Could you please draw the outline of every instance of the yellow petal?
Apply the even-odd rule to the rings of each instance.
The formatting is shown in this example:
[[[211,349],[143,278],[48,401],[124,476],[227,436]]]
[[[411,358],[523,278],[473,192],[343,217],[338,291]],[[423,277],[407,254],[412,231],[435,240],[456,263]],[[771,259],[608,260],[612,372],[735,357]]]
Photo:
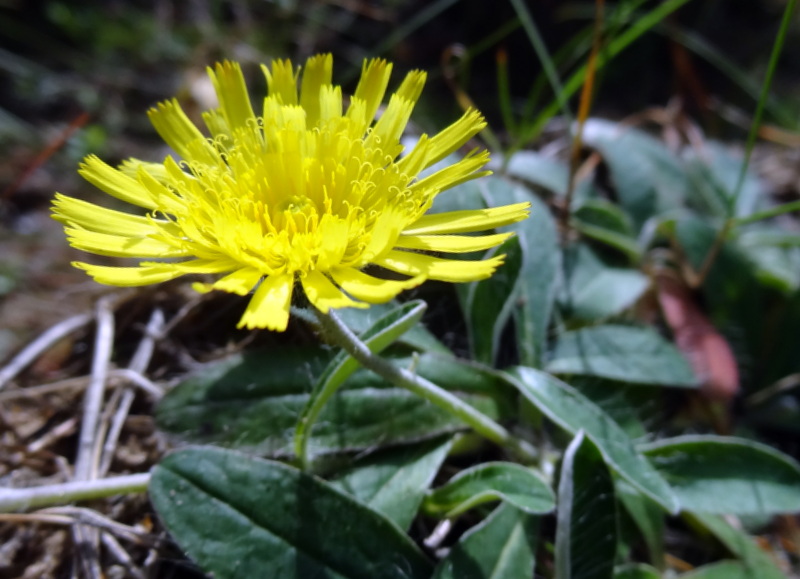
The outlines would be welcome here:
[[[486,260],[476,261],[442,259],[436,257],[410,252],[397,250],[391,252],[385,256],[375,260],[375,264],[405,275],[423,275],[430,279],[434,279],[447,282],[464,282],[475,281],[487,278],[503,263],[504,255],[494,257]]]
[[[393,145],[397,144],[410,118],[414,106],[413,102],[402,98],[395,94],[391,96],[388,105],[375,125],[366,140],[367,146],[371,148],[380,148],[387,150]],[[398,149],[396,153],[390,153],[393,158],[402,149]]]
[[[431,141],[431,149],[427,167],[443,159],[448,155],[454,152],[463,145],[471,138],[486,127],[486,122],[482,115],[476,109],[468,109],[461,118],[430,139]]]
[[[416,103],[421,95],[427,76],[426,72],[419,70],[411,70],[406,76],[398,89],[395,93],[397,96],[412,103],[412,105]]]
[[[127,287],[132,286],[141,286],[164,282],[181,276],[185,273],[175,268],[173,264],[165,263],[143,265],[139,267],[120,267],[96,265],[80,262],[73,262],[72,265],[87,272],[97,282],[102,284]]]
[[[489,155],[488,151],[481,151],[479,154],[469,155],[459,161],[440,170],[414,183],[410,188],[413,192],[425,190],[425,189],[439,192],[455,186],[466,181],[489,174],[490,172],[486,172],[476,173],[476,171],[486,164],[489,160]]]
[[[321,239],[325,239],[325,243],[321,244],[317,261],[317,268],[323,271],[327,271],[340,263],[347,248],[349,240],[348,235],[350,227],[350,223],[345,220],[325,215],[321,220],[318,228]]]
[[[212,284],[213,289],[224,291],[241,295],[245,295],[251,291],[263,276],[263,273],[253,268],[241,268],[218,280]]]
[[[332,308],[352,307],[363,308],[369,307],[367,303],[357,302],[349,298],[338,288],[323,274],[316,270],[312,270],[305,276],[301,278],[302,285],[306,295],[310,302],[323,313],[327,313]]]
[[[100,160],[96,155],[90,155],[85,158],[78,171],[85,179],[100,189],[118,199],[148,209],[155,209],[157,204],[153,196],[142,184]]]
[[[278,331],[284,331],[287,327],[294,280],[293,273],[276,276],[269,276],[262,281],[248,305],[237,327],[245,327],[249,329],[262,328]]]
[[[135,179],[138,173],[140,168],[144,168],[146,172],[164,184],[168,181],[167,171],[162,163],[148,162],[133,158],[129,158],[121,162],[117,167],[121,172]]]
[[[151,108],[148,113],[151,122],[158,133],[162,138],[178,155],[187,160],[191,159],[210,164],[215,162],[216,154],[215,150],[205,137],[186,115],[176,99],[160,103],[155,108]],[[199,147],[189,147],[193,143],[199,143]]]
[[[151,257],[155,258],[182,257],[189,255],[184,248],[168,244],[163,241],[147,237],[139,237],[121,236],[95,232],[80,228],[66,227],[65,230],[70,244],[77,249],[101,255],[116,257]]]
[[[129,236],[144,236],[156,232],[157,228],[146,217],[113,210],[78,199],[56,193],[53,203],[53,218],[66,225],[75,225],[102,233],[115,234]]]
[[[268,94],[277,98],[282,105],[297,105],[297,75],[290,60],[273,59],[271,70],[264,65],[260,66],[267,80],[268,88]]]
[[[353,96],[364,103],[366,123],[370,123],[374,117],[383,99],[388,84],[392,69],[392,64],[385,60],[376,58],[369,61],[365,61],[362,68],[362,73],[357,87]]]
[[[489,235],[477,236],[455,235],[401,235],[395,244],[396,248],[452,253],[465,253],[486,250],[501,244],[514,233],[504,233]]]
[[[331,271],[331,275],[338,285],[349,294],[362,301],[373,303],[384,303],[392,299],[402,291],[418,286],[425,280],[425,276],[420,275],[404,281],[386,280],[373,277],[353,268],[339,268]]]
[[[324,122],[342,117],[342,95],[340,87],[326,86],[321,89],[319,95],[320,106],[319,109],[319,122]]]
[[[418,175],[422,170],[430,164],[428,160],[430,152],[430,144],[428,135],[422,134],[413,149],[402,158],[396,162],[398,169],[402,172],[411,177]]]
[[[223,273],[241,267],[240,264],[226,257],[215,259],[196,259],[182,262],[172,263],[173,267],[185,274],[212,274]],[[147,265],[146,261],[139,265]]]
[[[457,211],[425,215],[403,230],[403,234],[411,235],[430,234],[443,234],[464,233],[489,230],[523,220],[528,216],[530,205],[529,201],[515,204],[493,208]]]
[[[362,259],[364,263],[371,262],[375,257],[384,253],[394,246],[403,225],[402,215],[393,208],[386,208],[378,216],[371,230],[369,240],[365,248],[362,253]]]
[[[214,146],[220,149],[228,151],[233,144],[232,138],[230,140],[231,131],[227,124],[224,116],[219,109],[201,112],[201,116],[212,137],[213,135]],[[220,136],[228,137],[220,140]]]
[[[321,54],[310,57],[306,62],[303,72],[300,96],[300,104],[306,113],[308,127],[315,127],[320,117],[320,96],[322,88],[331,85],[333,60],[332,54]]]
[[[215,90],[220,103],[220,108],[230,131],[254,126],[255,119],[241,67],[238,63],[230,61],[216,64],[213,70],[209,67],[207,71]]]
[[[174,213],[184,208],[185,204],[184,200],[180,197],[169,187],[159,182],[156,178],[151,175],[141,166],[137,177],[139,182],[144,188],[155,202],[159,210]],[[165,162],[165,166],[169,165],[170,158]]]

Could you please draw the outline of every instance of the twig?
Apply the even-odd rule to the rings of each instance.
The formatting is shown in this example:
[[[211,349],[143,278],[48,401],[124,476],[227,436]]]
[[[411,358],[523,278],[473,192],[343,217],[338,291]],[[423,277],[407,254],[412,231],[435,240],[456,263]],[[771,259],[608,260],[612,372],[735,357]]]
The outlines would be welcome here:
[[[180,323],[199,305],[212,298],[213,293],[199,294],[195,293],[193,298],[186,303],[171,317],[170,321],[161,328],[159,338],[168,334]]]
[[[101,540],[106,549],[119,563],[125,567],[130,575],[136,579],[144,579],[145,575],[138,569],[128,553],[116,539],[113,535],[106,533],[101,533]]]
[[[75,501],[90,500],[123,494],[145,492],[150,478],[150,473],[140,473],[138,474],[121,476],[92,481],[76,481],[58,484],[24,488],[0,488],[0,513],[7,513],[25,509],[61,505]]]
[[[64,390],[77,390],[85,388],[91,380],[91,375],[86,375],[40,385],[0,392],[0,402],[3,402],[20,398],[31,398]],[[145,377],[129,369],[110,369],[108,373],[106,387],[115,386],[121,381],[128,381],[157,400],[164,396],[163,390],[156,384]]]
[[[115,521],[103,515],[92,509],[70,506],[43,509],[32,513],[0,513],[0,522],[19,523],[39,523],[70,526],[76,524],[90,525],[136,544],[151,547],[156,546],[161,542],[159,538],[144,530]]]
[[[100,465],[98,470],[99,476],[103,476],[108,472],[124,422],[135,396],[135,390],[127,385],[123,390],[115,413],[111,422],[102,451]],[[145,329],[144,334],[133,356],[129,366],[129,371],[133,374],[140,376],[145,372],[150,362],[155,346],[156,336],[159,336],[164,323],[164,315],[160,309],[155,309]]]
[[[772,398],[796,388],[800,386],[800,373],[795,373],[784,377],[767,387],[759,391],[745,399],[745,405],[749,407],[757,406],[766,402]]]
[[[0,392],[0,402],[4,402],[21,398],[35,398],[44,395],[59,392],[65,390],[80,389],[85,388],[90,379],[90,376],[79,376],[44,384]]]
[[[77,417],[71,417],[47,432],[47,433],[38,439],[28,444],[27,449],[28,453],[34,453],[39,451],[58,440],[74,433],[77,425]]]
[[[94,476],[96,471],[96,460],[92,455],[99,417],[112,349],[114,328],[114,320],[109,298],[101,298],[96,306],[97,326],[94,357],[92,362],[91,381],[84,398],[83,415],[73,478],[77,481],[91,480]]]
[[[560,221],[564,240],[568,239],[569,235],[572,204],[576,183],[576,174],[580,164],[584,127],[589,114],[594,94],[595,82],[597,70],[597,62],[600,51],[603,34],[604,20],[604,0],[596,0],[596,14],[593,33],[592,47],[586,67],[586,75],[581,92],[577,122],[571,148],[567,188],[565,193],[564,208]]]
[[[116,378],[126,380],[148,394],[156,400],[160,400],[164,396],[164,391],[156,384],[148,379],[140,373],[133,370],[133,369],[128,368],[126,369],[117,369],[110,372],[110,375]]]
[[[60,525],[71,525],[76,522],[74,518],[69,516],[42,512],[37,512],[33,513],[0,513],[0,522],[11,523],[21,523],[49,524]]]
[[[0,390],[12,379],[39,356],[57,342],[74,331],[86,325],[92,320],[93,316],[89,314],[79,314],[56,324],[47,330],[16,355],[4,368],[0,369]]]
[[[90,119],[89,113],[85,111],[81,113],[51,142],[24,169],[10,185],[5,188],[0,196],[0,199],[5,200],[9,199],[18,189],[23,182],[27,179],[67,142],[70,136],[86,124]]]
[[[107,379],[108,369],[111,357],[114,332],[114,316],[111,306],[112,298],[104,297],[99,300],[96,306],[96,330],[94,354],[92,362],[91,380],[84,396],[83,414],[73,477],[75,481],[89,481],[96,478],[99,458],[95,444],[98,434],[99,418]],[[75,525],[72,531],[77,556],[74,561],[73,574],[98,579],[102,576],[99,560],[99,535],[96,529],[82,525]]]

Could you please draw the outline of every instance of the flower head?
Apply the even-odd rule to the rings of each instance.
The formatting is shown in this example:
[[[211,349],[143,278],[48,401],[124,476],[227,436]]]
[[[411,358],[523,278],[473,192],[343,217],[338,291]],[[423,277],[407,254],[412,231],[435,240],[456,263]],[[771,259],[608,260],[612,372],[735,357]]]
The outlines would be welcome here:
[[[339,307],[363,307],[388,300],[427,279],[462,282],[487,278],[502,262],[502,256],[475,261],[448,259],[427,253],[464,253],[485,250],[503,242],[510,234],[464,235],[519,221],[527,215],[527,204],[425,215],[439,192],[480,175],[489,153],[474,151],[461,160],[423,178],[419,174],[463,145],[486,125],[481,115],[473,109],[434,137],[422,136],[414,148],[403,156],[400,138],[425,82],[423,71],[410,72],[375,121],[389,81],[392,65],[379,58],[365,62],[359,83],[345,110],[341,88],[332,84],[332,56],[320,55],[309,58],[302,72],[287,61],[275,60],[270,68],[262,66],[269,87],[260,113],[254,112],[239,64],[225,61],[208,70],[220,106],[203,114],[207,135],[189,120],[175,99],[160,104],[147,113],[157,132],[178,156],[156,164],[131,159],[114,169],[93,155],[86,158],[79,171],[84,178],[112,196],[146,210],[144,215],[112,210],[56,193],[53,216],[64,224],[71,246],[100,255],[146,259],[129,268],[74,262],[98,282],[118,286],[137,286],[166,281],[185,274],[225,274],[212,284],[196,284],[196,288],[253,295],[239,325],[285,330],[293,290],[298,282],[312,304],[324,312]],[[380,268],[407,276],[402,280],[380,278]]]

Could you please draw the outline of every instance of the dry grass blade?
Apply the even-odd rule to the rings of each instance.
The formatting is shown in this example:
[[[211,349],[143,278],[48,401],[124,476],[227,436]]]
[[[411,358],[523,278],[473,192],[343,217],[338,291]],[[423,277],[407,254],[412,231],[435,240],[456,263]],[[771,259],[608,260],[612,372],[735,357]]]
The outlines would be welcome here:
[[[101,459],[98,471],[100,476],[104,476],[108,472],[125,419],[128,414],[135,395],[135,390],[129,386],[125,386],[122,390],[118,405],[108,430],[105,443],[102,450]],[[135,375],[140,375],[145,372],[149,364],[155,347],[156,337],[160,334],[164,324],[164,313],[159,309],[155,309],[152,314],[144,333],[130,364],[129,371]]]
[[[89,314],[79,314],[56,324],[50,328],[16,355],[7,365],[0,370],[0,390],[39,356],[64,337],[92,322],[93,316]]]

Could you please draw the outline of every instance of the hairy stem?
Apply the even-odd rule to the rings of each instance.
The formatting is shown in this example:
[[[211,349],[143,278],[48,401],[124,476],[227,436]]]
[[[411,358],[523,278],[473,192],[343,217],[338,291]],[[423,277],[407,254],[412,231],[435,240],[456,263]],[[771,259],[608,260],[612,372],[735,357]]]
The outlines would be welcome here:
[[[529,461],[536,459],[536,452],[530,445],[515,437],[500,425],[456,396],[425,379],[403,368],[396,366],[386,359],[372,353],[369,349],[341,320],[333,311],[324,313],[314,309],[325,337],[331,344],[341,347],[363,366],[395,385],[418,395],[462,420],[476,432],[485,438],[512,451],[522,459]]]

